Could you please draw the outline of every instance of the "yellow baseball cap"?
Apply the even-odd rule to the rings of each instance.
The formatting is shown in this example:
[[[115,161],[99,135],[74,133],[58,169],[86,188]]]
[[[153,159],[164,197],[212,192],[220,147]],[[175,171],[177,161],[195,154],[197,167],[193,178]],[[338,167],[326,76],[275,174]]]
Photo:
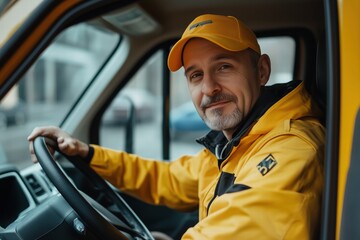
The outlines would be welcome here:
[[[210,14],[206,14],[198,17],[193,20],[186,29],[181,38],[173,47],[170,52],[168,58],[168,66],[171,71],[178,71],[182,66],[182,59],[183,49],[187,42],[192,38],[203,38],[229,51],[241,51],[250,48],[259,53],[260,55],[261,51],[257,39],[253,31],[251,30],[244,24],[236,18],[232,16],[227,16]]]

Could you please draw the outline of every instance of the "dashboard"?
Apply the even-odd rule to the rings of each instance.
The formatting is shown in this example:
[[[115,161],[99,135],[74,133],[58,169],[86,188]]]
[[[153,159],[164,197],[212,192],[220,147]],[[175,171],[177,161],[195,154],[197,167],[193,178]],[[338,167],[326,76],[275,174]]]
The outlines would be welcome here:
[[[39,164],[35,164],[19,172],[15,167],[4,165],[0,166],[0,190],[2,194],[0,198],[0,240],[29,240],[38,239],[44,240],[77,239],[81,238],[92,239],[96,239],[94,235],[91,231],[84,232],[85,227],[77,214],[66,201],[47,177]]]
[[[44,173],[39,164],[35,164],[22,172],[20,172],[15,168],[11,166],[1,166],[0,171],[0,190],[3,194],[0,198],[0,227],[5,228],[10,224],[21,217],[51,196],[57,194],[57,190],[47,178]]]
[[[99,232],[91,228],[79,215],[52,183],[43,170],[40,164],[35,164],[21,171],[10,165],[0,165],[0,189],[1,193],[0,202],[0,240],[58,240],[69,239],[99,239]],[[107,221],[118,230],[117,234],[121,233],[129,239],[151,239],[150,234],[146,228],[122,199],[119,195],[115,202],[103,194],[104,189],[98,189],[90,184],[82,177],[82,173],[77,169],[66,164],[57,162],[68,179],[90,205]],[[118,196],[119,192],[115,189],[114,190]],[[79,203],[80,209],[83,205]]]

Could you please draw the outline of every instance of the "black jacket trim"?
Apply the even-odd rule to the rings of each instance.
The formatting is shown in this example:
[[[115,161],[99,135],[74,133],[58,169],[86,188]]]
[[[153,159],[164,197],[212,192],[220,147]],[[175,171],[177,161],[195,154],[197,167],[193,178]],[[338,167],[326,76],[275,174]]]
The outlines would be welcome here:
[[[89,146],[89,151],[86,157],[84,158],[83,158],[86,163],[89,164],[90,164],[91,161],[94,154],[94,148],[91,146]]]
[[[228,193],[241,192],[241,191],[250,189],[252,188],[246,185],[240,184],[235,184],[233,185],[229,188],[227,190],[225,193]]]
[[[215,199],[215,198],[224,194],[229,193],[239,192],[245,190],[250,189],[251,187],[241,184],[234,184],[235,179],[236,177],[234,174],[225,172],[221,172],[221,174],[219,180],[215,189],[215,192],[213,197],[210,201],[208,205],[207,211],[209,211],[209,209],[212,203]]]

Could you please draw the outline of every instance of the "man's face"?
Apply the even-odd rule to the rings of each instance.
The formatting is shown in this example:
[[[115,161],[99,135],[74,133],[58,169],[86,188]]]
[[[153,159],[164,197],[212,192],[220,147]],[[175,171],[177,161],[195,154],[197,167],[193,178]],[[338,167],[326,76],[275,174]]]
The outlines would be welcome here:
[[[183,58],[184,67],[190,93],[195,106],[198,112],[201,117],[211,129],[218,130],[222,130],[229,139],[239,124],[249,112],[257,100],[260,93],[260,86],[266,83],[259,78],[259,72],[257,67],[251,59],[252,50],[246,50],[238,52],[234,52],[228,51],[204,39],[196,38],[190,40],[184,49]]]

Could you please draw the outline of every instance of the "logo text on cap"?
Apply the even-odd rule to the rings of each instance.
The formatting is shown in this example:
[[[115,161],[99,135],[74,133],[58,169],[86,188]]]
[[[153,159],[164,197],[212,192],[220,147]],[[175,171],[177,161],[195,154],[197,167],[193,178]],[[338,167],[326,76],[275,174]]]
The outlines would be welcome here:
[[[193,29],[194,28],[198,28],[196,27],[203,26],[204,25],[213,23],[213,21],[211,20],[207,20],[205,21],[201,21],[203,22],[196,23],[190,26],[189,30]]]

